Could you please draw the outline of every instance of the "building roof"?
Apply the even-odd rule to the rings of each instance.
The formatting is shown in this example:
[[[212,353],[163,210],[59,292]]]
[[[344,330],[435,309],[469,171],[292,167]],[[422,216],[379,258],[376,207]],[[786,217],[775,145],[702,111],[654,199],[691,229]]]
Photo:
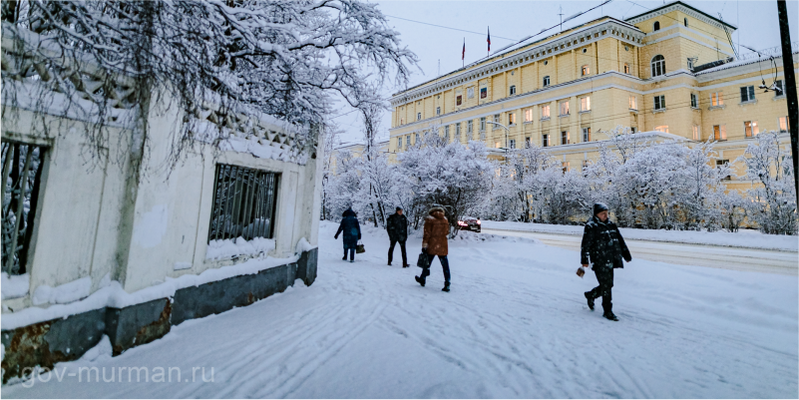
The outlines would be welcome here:
[[[524,39],[515,44],[505,47],[489,57],[478,60],[458,69],[446,73],[393,94],[392,97],[405,93],[424,86],[441,79],[453,76],[471,69],[477,66],[487,64],[504,58],[510,53],[539,45],[557,37],[564,37],[581,31],[602,20],[609,20],[625,26],[630,29],[640,32],[640,29],[625,21],[608,16],[603,16],[565,30],[525,44],[522,43],[536,36],[535,34]]]
[[[707,13],[689,5],[681,1],[673,1],[675,2],[668,3],[659,7],[634,16],[627,18],[626,21],[629,21],[641,18],[646,16],[649,14],[654,14],[661,10],[674,6],[682,6],[687,8],[702,15],[728,27],[733,29],[737,29],[737,27]]]

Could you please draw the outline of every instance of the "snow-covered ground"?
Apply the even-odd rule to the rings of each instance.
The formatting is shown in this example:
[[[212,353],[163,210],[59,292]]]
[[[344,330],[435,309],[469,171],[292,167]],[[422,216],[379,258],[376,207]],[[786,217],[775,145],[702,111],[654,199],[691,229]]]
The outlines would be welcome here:
[[[592,272],[581,279],[574,274],[579,262],[578,253],[519,238],[491,238],[451,242],[452,293],[441,292],[443,277],[437,260],[425,289],[412,279],[418,268],[401,269],[397,248],[393,267],[385,266],[388,243],[384,232],[364,227],[365,252],[353,263],[341,261],[341,241],[332,240],[336,225],[321,223],[318,279],[310,288],[298,281],[293,288],[247,307],[183,323],[161,339],[111,359],[108,341],[94,350],[87,360],[57,365],[55,372],[22,384],[2,387],[2,397],[164,397],[419,398],[423,397],[580,398],[614,397],[701,398],[795,398],[799,396],[798,277],[675,265],[637,259],[615,274],[614,311],[622,320],[614,323],[587,309],[581,293],[596,285]],[[101,381],[115,373],[114,383],[86,382],[87,371],[80,367],[97,367]],[[420,247],[420,238],[412,237],[407,244],[412,265]],[[135,383],[138,370],[129,377],[130,367],[148,370],[150,382]],[[172,382],[165,380],[172,367]],[[182,382],[176,382],[178,367]]]

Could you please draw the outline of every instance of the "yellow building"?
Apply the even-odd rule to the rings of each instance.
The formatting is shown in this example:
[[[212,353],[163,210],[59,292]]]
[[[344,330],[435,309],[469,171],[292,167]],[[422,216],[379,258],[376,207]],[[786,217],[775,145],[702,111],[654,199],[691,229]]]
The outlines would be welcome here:
[[[789,145],[787,130],[787,104],[783,90],[780,95],[760,89],[762,71],[768,87],[775,78],[773,65],[768,58],[735,60],[729,38],[736,27],[680,1],[676,1],[623,21],[610,17],[603,17],[457,70],[393,95],[389,151],[395,153],[404,151],[429,129],[435,128],[452,141],[484,140],[496,158],[503,154],[500,148],[520,148],[530,143],[546,147],[567,167],[576,168],[597,156],[597,142],[609,138],[603,133],[622,125],[637,132],[659,131],[664,138],[682,137],[690,142],[705,141],[712,137],[720,142],[716,147],[722,159],[732,161],[743,153],[750,139],[763,130],[786,130],[784,144]],[[776,58],[778,87],[784,85],[781,58]],[[730,188],[744,184],[732,181]],[[794,66],[799,59],[794,52]]]
[[[359,158],[363,154],[365,145],[361,142],[345,142],[335,147],[329,156],[330,158],[330,165],[329,169],[331,173],[335,175],[337,170],[337,163],[339,154],[345,151],[349,152],[353,158]],[[389,153],[389,139],[384,139],[375,142],[375,146],[378,148],[380,152]]]

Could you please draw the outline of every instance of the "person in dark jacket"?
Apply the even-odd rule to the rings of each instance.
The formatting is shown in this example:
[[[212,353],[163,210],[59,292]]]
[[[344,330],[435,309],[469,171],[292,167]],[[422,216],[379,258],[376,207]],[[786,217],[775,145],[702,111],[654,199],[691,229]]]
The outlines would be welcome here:
[[[427,268],[423,268],[422,273],[414,278],[420,285],[424,287],[426,282],[426,277],[430,275],[429,268],[433,258],[437,255],[442,266],[445,280],[445,285],[442,291],[446,292],[450,292],[450,271],[447,257],[448,253],[448,247],[447,236],[449,233],[449,224],[443,208],[438,206],[433,206],[429,212],[429,215],[425,218],[422,248],[422,252],[426,253],[430,262],[427,263]]]
[[[393,258],[393,253],[396,243],[399,243],[402,257],[403,268],[409,267],[407,260],[406,247],[408,220],[403,214],[403,210],[401,207],[397,207],[395,213],[388,217],[387,222],[387,230],[390,241],[390,246],[388,252],[388,265],[391,265]]]
[[[584,268],[588,267],[589,261],[593,264],[592,269],[595,273],[599,286],[584,294],[590,309],[594,310],[594,300],[602,296],[603,316],[610,320],[619,321],[612,311],[612,291],[614,276],[613,268],[623,268],[623,260],[630,262],[632,257],[615,223],[608,219],[608,207],[602,203],[596,203],[593,207],[593,217],[589,219],[585,226],[581,244],[581,263]]]
[[[350,262],[354,262],[354,257],[357,243],[361,238],[361,233],[358,220],[354,211],[349,207],[342,215],[343,217],[339,227],[334,237],[336,240],[343,231],[343,238],[344,256],[341,260],[346,260],[347,256],[347,252],[349,249],[350,258]]]

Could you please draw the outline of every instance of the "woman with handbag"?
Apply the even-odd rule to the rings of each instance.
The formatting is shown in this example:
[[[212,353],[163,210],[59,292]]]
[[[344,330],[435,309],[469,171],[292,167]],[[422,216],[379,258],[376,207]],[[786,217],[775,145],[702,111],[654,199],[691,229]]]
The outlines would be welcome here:
[[[434,257],[437,255],[442,266],[445,280],[445,285],[442,291],[446,292],[450,292],[450,271],[447,257],[448,253],[448,246],[447,237],[449,233],[449,224],[443,208],[439,206],[435,206],[430,209],[429,214],[425,219],[422,248],[422,252],[426,254],[427,260],[420,276],[415,277],[417,282],[424,287],[426,282],[426,277],[430,275],[429,267]]]
[[[343,218],[337,231],[333,238],[337,239],[339,234],[343,233],[343,238],[344,256],[342,260],[347,260],[347,252],[349,249],[350,258],[350,262],[354,262],[354,258],[358,242],[361,238],[361,234],[358,220],[355,213],[350,207],[342,214]]]

